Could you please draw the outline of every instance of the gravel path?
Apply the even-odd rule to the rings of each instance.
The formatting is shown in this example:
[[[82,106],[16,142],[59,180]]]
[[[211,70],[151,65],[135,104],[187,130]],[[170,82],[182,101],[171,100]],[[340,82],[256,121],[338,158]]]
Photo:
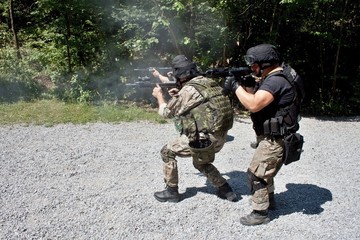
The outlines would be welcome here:
[[[360,213],[359,175],[360,171],[360,118],[336,120],[321,120],[313,118],[303,118],[300,131],[305,137],[304,152],[300,161],[283,167],[276,178],[276,195],[278,210],[271,212],[272,221],[266,225],[251,227],[242,226],[239,221],[240,217],[251,212],[248,201],[250,197],[246,182],[246,170],[253,152],[249,145],[254,138],[250,120],[242,117],[236,121],[234,128],[230,130],[227,143],[216,159],[215,164],[228,180],[241,199],[234,203],[217,198],[213,187],[193,168],[189,158],[179,160],[180,184],[179,189],[183,199],[180,203],[159,203],[153,197],[153,191],[163,190],[162,167],[159,151],[166,142],[177,135],[172,124],[158,124],[143,122],[112,124],[99,123],[82,125],[57,125],[53,127],[35,126],[0,126],[0,239],[182,239],[253,239],[360,239],[359,217]]]

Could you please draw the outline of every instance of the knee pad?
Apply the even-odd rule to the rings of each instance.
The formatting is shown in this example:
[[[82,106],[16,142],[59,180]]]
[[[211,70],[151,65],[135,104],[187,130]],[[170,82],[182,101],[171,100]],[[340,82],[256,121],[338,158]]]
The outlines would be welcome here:
[[[267,184],[263,179],[259,178],[256,176],[248,169],[247,173],[248,177],[248,184],[251,194],[254,194],[256,191],[267,187]]]
[[[162,160],[166,163],[172,160],[175,160],[176,154],[174,152],[167,148],[167,145],[164,145],[160,152],[162,159]]]

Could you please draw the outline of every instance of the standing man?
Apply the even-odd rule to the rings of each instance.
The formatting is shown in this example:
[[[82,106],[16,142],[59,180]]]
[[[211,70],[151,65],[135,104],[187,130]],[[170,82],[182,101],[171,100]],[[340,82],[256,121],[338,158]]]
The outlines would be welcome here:
[[[281,57],[275,46],[268,44],[261,44],[249,49],[244,57],[247,64],[251,67],[254,77],[260,80],[254,88],[243,88],[234,78],[226,78],[224,85],[224,94],[234,92],[244,107],[250,111],[254,129],[257,136],[258,145],[256,149],[247,172],[250,190],[252,194],[251,203],[253,210],[250,214],[241,218],[240,221],[243,225],[257,225],[269,222],[268,210],[275,208],[274,193],[274,177],[280,169],[283,163],[284,137],[289,131],[297,131],[298,127],[296,107],[294,103],[295,93],[292,86],[282,73],[282,68],[280,67]]]
[[[215,161],[215,154],[221,150],[226,140],[228,130],[233,126],[233,112],[228,98],[222,94],[222,89],[215,81],[203,77],[198,70],[196,64],[182,55],[178,55],[172,60],[173,75],[179,84],[179,88],[170,89],[169,93],[172,97],[167,104],[165,100],[162,89],[158,86],[153,89],[153,96],[157,99],[159,106],[159,114],[166,118],[170,118],[174,119],[176,128],[181,133],[178,137],[164,146],[161,150],[161,156],[164,163],[164,179],[166,186],[166,190],[154,193],[154,197],[161,202],[178,202],[180,198],[178,187],[179,180],[178,175],[177,158],[188,157],[192,157],[193,165],[199,171],[204,174],[212,185],[217,188],[217,195],[221,198],[231,201],[236,201],[236,195],[226,180],[212,163]]]

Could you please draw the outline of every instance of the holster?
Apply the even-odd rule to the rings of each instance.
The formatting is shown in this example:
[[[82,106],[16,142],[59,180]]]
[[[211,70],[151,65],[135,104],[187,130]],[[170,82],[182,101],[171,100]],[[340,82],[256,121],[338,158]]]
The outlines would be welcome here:
[[[256,176],[248,169],[247,173],[248,177],[248,186],[250,190],[251,194],[253,194],[257,191],[259,190],[267,187],[267,184],[263,179],[259,178]]]

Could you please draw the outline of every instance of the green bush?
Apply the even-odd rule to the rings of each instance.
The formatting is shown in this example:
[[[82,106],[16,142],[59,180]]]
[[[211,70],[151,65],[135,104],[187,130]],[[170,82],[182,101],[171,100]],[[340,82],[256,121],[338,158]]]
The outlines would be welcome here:
[[[15,50],[5,48],[0,50],[0,101],[5,102],[13,102],[21,100],[25,100],[26,101],[39,98],[44,91],[44,86],[35,80],[36,71],[32,68],[31,63],[25,58],[21,59],[17,59]]]

